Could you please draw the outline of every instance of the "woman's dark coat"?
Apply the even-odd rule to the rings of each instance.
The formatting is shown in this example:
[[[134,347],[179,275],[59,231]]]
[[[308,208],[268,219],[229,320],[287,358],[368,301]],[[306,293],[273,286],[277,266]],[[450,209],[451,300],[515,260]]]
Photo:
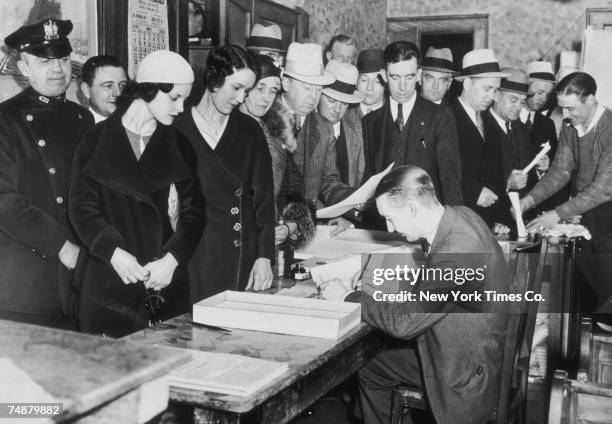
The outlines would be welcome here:
[[[205,215],[206,221],[202,237],[189,265],[190,290],[192,303],[226,290],[242,290],[246,287],[255,258],[272,258],[274,251],[274,202],[271,158],[262,129],[255,120],[236,110],[230,114],[225,130],[216,148],[212,149],[200,133],[193,119],[191,109],[175,119],[174,125],[179,131],[177,137],[187,138],[196,154],[191,165],[197,167],[202,192],[206,201]]]
[[[79,323],[83,331],[121,336],[146,327],[150,316],[145,307],[146,290],[143,283],[124,284],[109,262],[117,246],[135,256],[142,266],[162,256],[169,251],[179,263],[170,285],[160,291],[166,302],[161,319],[187,311],[189,298],[185,267],[200,238],[204,222],[203,203],[197,180],[184,159],[185,151],[190,149],[189,145],[179,146],[172,127],[158,125],[141,157],[137,160],[121,121],[125,107],[118,110],[105,121],[86,133],[75,154],[72,173],[69,209],[70,218],[79,237],[89,249],[90,256],[86,269],[80,297]],[[168,200],[171,183],[175,185],[179,201],[179,219],[175,233],[172,229],[168,215]]]

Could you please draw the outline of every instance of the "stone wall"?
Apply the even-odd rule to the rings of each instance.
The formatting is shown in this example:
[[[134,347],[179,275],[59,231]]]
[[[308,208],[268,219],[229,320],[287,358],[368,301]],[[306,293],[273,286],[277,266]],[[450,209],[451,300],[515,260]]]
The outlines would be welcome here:
[[[525,63],[539,58],[548,52],[546,59],[552,61],[561,50],[580,48],[585,20],[585,8],[612,7],[612,0],[436,0],[419,1],[405,0],[387,0],[387,17],[397,17],[489,13],[489,46],[496,50],[498,58],[503,66],[515,66],[522,67]],[[564,38],[559,45],[555,45],[560,38]]]
[[[386,5],[386,0],[274,0],[278,3],[291,7],[301,7],[309,14],[310,26],[310,41],[326,45],[330,38],[337,34],[343,34],[353,37],[356,41],[359,50],[367,48],[384,47],[385,41],[385,31],[386,19],[385,15]]]

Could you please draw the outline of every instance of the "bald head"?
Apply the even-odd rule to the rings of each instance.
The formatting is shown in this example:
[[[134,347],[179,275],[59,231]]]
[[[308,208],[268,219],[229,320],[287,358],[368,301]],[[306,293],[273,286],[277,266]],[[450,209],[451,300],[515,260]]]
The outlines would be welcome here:
[[[437,200],[435,189],[431,179],[427,172],[420,168],[412,166],[403,166],[394,169],[382,179],[377,188],[375,194],[377,208],[381,216],[385,218],[388,230],[397,232],[403,235],[407,240],[412,241],[429,236],[437,226],[445,209]]]

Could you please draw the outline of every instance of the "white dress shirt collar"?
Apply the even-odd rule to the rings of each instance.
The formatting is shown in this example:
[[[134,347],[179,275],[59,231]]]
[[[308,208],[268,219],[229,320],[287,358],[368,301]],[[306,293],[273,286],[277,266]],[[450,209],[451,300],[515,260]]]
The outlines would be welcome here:
[[[98,113],[97,113],[90,105],[89,110],[92,114],[94,118],[94,120],[96,124],[107,119],[107,117],[105,117]]]
[[[417,96],[416,91],[408,102],[402,104],[402,113],[404,124],[405,125],[413,109]],[[392,117],[394,122],[397,118],[398,110],[398,102],[396,101],[390,96],[389,98]]]
[[[603,114],[605,110],[605,106],[598,102],[594,116],[586,129],[582,124],[575,126],[576,130],[579,137],[582,137],[588,133],[595,128],[598,122]]]
[[[466,112],[474,124],[477,129],[478,125],[476,119],[476,111],[470,106],[465,102],[463,101],[461,97],[458,97],[459,102]]]

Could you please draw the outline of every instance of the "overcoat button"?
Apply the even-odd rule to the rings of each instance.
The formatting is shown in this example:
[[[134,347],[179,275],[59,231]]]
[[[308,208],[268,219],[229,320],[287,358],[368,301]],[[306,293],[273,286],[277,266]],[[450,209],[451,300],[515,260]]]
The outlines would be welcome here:
[[[62,204],[64,200],[63,197],[59,196],[56,199],[56,203],[58,204]]]
[[[44,139],[40,139],[38,142],[38,145],[41,147],[45,147],[46,145],[46,141]]]
[[[34,117],[30,114],[27,114],[26,116],[26,120],[29,122],[33,121]]]
[[[241,229],[241,224],[239,223],[235,223],[233,227],[234,230],[236,231],[240,231]]]
[[[52,167],[52,168],[49,169],[49,173],[53,175],[57,174],[56,173],[56,169]]]
[[[239,247],[241,246],[241,242],[238,240],[234,240],[233,244],[234,244],[235,247]]]
[[[230,211],[232,215],[237,215],[239,212],[239,208],[237,207],[232,207]]]
[[[235,194],[236,197],[240,197],[242,194],[242,190],[243,189],[240,188],[236,189]]]

